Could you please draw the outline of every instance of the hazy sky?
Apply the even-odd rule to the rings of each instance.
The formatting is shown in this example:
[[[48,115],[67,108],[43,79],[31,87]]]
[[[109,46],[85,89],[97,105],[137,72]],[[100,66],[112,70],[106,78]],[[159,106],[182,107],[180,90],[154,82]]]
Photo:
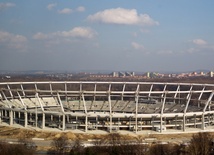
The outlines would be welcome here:
[[[76,70],[106,70],[117,71],[121,70],[126,71],[188,71],[200,69],[214,70],[214,0],[101,0],[0,0],[0,70],[65,70],[69,71]]]

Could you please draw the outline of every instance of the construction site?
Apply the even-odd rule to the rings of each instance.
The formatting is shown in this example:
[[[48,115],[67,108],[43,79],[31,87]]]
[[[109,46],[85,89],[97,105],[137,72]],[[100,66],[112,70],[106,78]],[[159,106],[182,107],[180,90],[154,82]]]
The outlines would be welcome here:
[[[78,82],[56,82],[22,82],[0,83],[0,119],[1,123],[6,123],[11,126],[17,124],[26,128],[33,127],[42,129],[49,128],[55,128],[62,131],[79,130],[87,133],[91,130],[98,130],[112,132],[123,130],[131,131],[135,133],[147,131],[153,131],[161,133],[166,132],[187,132],[197,130],[213,130],[213,116],[214,112],[213,103],[213,84],[164,83],[144,82]]]

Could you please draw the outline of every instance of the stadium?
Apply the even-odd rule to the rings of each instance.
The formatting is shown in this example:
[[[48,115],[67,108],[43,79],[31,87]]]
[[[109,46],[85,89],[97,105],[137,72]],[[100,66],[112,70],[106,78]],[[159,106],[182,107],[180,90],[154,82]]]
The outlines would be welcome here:
[[[76,130],[81,130],[87,133],[91,130],[102,130],[112,132],[123,130],[127,130],[135,133],[146,130],[162,133],[168,130],[173,130],[183,132],[188,132],[187,128],[195,129],[202,131],[208,129],[214,130],[214,84],[180,83],[145,82],[114,82],[70,81],[52,81],[50,82],[4,82],[0,83],[0,124],[5,123],[12,126],[16,124],[26,127],[34,127],[42,129],[51,128],[55,128],[64,131]]]

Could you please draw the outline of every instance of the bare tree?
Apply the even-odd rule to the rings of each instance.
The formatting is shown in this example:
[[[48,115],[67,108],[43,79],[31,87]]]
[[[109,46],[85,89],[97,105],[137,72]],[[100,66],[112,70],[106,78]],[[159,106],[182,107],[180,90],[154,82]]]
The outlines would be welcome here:
[[[70,149],[71,144],[68,138],[69,137],[67,137],[63,135],[64,136],[58,137],[60,138],[55,138],[52,142],[51,144],[52,148],[52,153],[54,153],[58,155],[63,155],[68,153]]]
[[[185,153],[182,149],[182,146],[175,144],[153,144],[149,149],[149,155],[158,155],[156,154],[161,155],[185,155]]]
[[[2,141],[0,143],[0,154],[3,155],[7,155],[8,153],[9,146],[6,142]]]
[[[109,147],[108,146],[108,150],[107,148],[109,154],[112,155],[119,155],[121,152],[122,136],[118,133],[111,133],[107,135],[106,140],[108,142],[106,142]]]
[[[84,155],[84,146],[79,136],[77,136],[74,142],[72,148],[71,146],[70,155]]]
[[[206,132],[202,132],[204,133],[200,133],[193,135],[188,148],[188,153],[191,155],[210,155],[214,153],[213,150],[212,146],[213,140],[213,138],[210,133]]]
[[[32,140],[25,138],[19,138],[18,140],[19,144],[23,145],[27,148],[25,149],[33,150],[31,151],[36,150],[37,146],[36,146],[35,142],[32,141]]]
[[[140,135],[136,137],[136,145],[134,149],[135,149],[135,154],[138,155],[144,155],[148,153],[149,149],[148,143],[147,145],[144,141],[144,137],[141,135]]]
[[[117,133],[110,133],[106,138],[107,143],[106,141],[107,146],[108,146],[106,150],[107,150],[108,154],[113,155],[142,155],[146,154],[146,149],[142,143],[142,137],[139,137],[135,140],[130,140],[129,137],[121,135]]]
[[[9,144],[5,142],[0,142],[0,154],[3,155],[33,155],[35,153],[35,149],[29,148],[26,147],[26,145],[19,143],[21,144]]]

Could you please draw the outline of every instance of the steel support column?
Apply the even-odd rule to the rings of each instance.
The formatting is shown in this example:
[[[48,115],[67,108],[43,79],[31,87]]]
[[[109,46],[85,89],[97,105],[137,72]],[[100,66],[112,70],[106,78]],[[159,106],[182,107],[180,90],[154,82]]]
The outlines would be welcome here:
[[[85,118],[85,132],[88,132],[88,117],[86,113]]]
[[[88,117],[86,104],[85,99],[83,91],[81,97],[83,102],[85,113],[85,132],[89,131],[88,130]]]
[[[45,127],[45,113],[42,113],[42,124],[41,128],[44,129]]]
[[[135,101],[136,105],[135,109],[136,107],[135,114],[135,131],[137,134],[138,128],[138,120],[137,122],[138,116],[138,107],[139,93],[139,89],[140,85],[138,83],[135,95]]]
[[[163,124],[163,115],[165,106],[166,96],[166,92],[163,94],[165,94],[164,97],[161,110],[160,123],[160,131],[162,134]]]
[[[24,120],[24,127],[27,127],[28,125],[28,116],[26,110],[24,113],[25,122]]]
[[[110,119],[109,130],[110,134],[112,131],[112,113],[111,102],[111,98],[110,91],[108,95],[109,109],[109,117]]]
[[[62,117],[62,131],[65,131],[65,114],[63,114]]]
[[[9,112],[9,119],[10,121],[9,120],[9,125],[13,125],[13,111],[11,109]]]
[[[2,123],[2,110],[0,108],[0,123]]]
[[[186,129],[186,113],[191,99],[192,93],[193,92],[189,92],[188,96],[187,100],[188,99],[183,113],[183,131],[187,130]],[[189,88],[192,89],[192,88],[193,87]]]
[[[214,94],[214,90],[210,95],[206,103],[205,102],[205,106],[203,110],[202,119],[202,130],[206,129],[205,128],[205,122],[204,117],[206,110],[212,99]]]
[[[185,133],[186,129],[186,113],[184,113],[183,118],[183,130]]]

